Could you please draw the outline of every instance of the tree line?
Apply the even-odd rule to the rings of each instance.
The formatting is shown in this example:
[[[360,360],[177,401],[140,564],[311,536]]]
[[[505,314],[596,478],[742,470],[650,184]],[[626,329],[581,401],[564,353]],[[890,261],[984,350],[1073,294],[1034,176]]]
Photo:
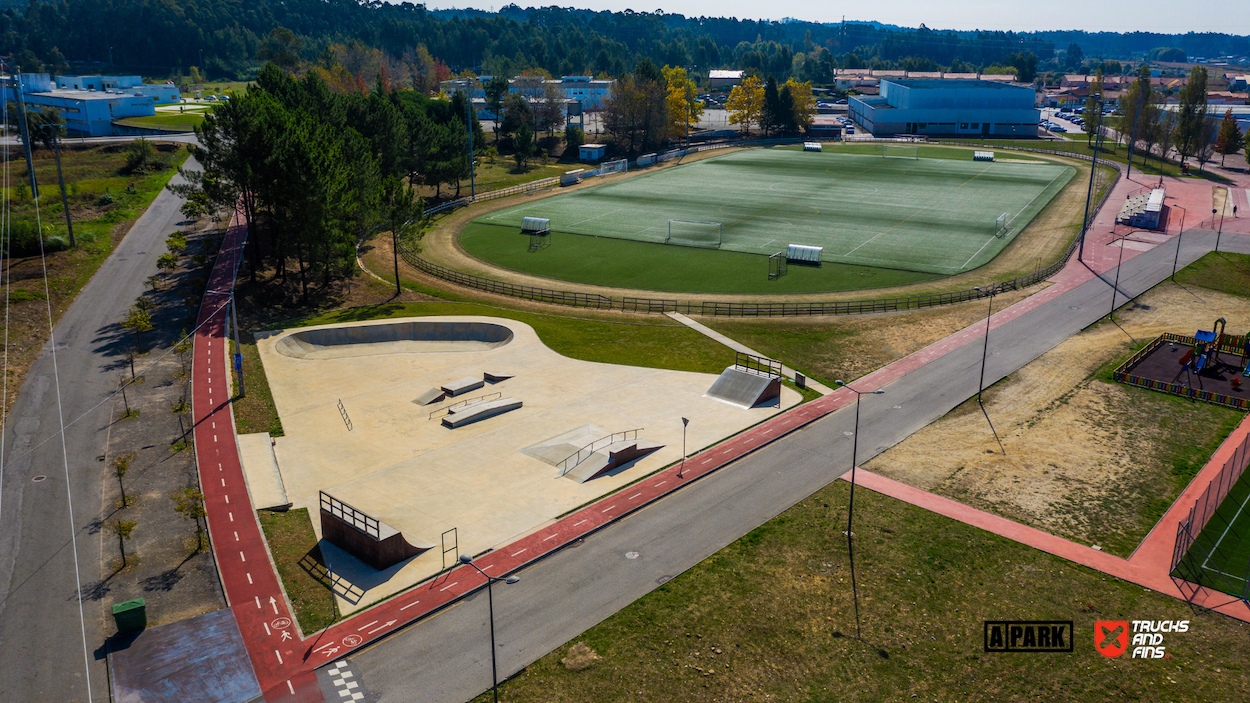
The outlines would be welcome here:
[[[476,117],[462,92],[450,100],[435,100],[413,90],[389,91],[380,79],[370,92],[335,93],[316,70],[298,78],[269,63],[247,93],[216,107],[196,129],[199,145],[191,147],[202,171],[183,170],[187,184],[169,187],[189,200],[184,210],[190,215],[241,207],[250,224],[246,258],[252,281],[260,269],[271,269],[283,283],[294,277],[305,300],[313,289],[354,269],[356,244],[361,238],[384,228],[398,232],[422,211],[411,185],[458,183],[469,176],[468,140],[470,128],[481,134]]]
[[[1200,171],[1218,154],[1222,158],[1250,148],[1250,132],[1243,136],[1230,109],[1220,117],[1211,114],[1207,99],[1208,73],[1206,67],[1196,66],[1191,70],[1188,83],[1181,91],[1174,109],[1163,100],[1163,95],[1151,84],[1149,68],[1143,67],[1120,99],[1120,113],[1108,124],[1115,130],[1117,140],[1127,143],[1131,142],[1142,150],[1145,160],[1155,154],[1161,165],[1171,151],[1175,151],[1182,165],[1192,158],[1197,161]],[[1099,108],[1098,97],[1102,92],[1102,73],[1098,72],[1091,86],[1085,112],[1094,115]],[[1097,127],[1097,121],[1087,116],[1085,126],[1091,142]]]
[[[145,0],[31,0],[29,5],[0,12],[0,51],[29,72],[66,73],[71,61],[128,67],[151,75],[188,74],[194,66],[211,76],[249,80],[266,60],[282,64],[293,59],[315,62],[353,45],[383,52],[406,88],[428,89],[441,75],[472,69],[481,75],[514,75],[539,69],[553,75],[626,75],[644,57],[657,65],[743,68],[754,75],[828,82],[833,68],[983,69],[994,65],[1016,67],[1026,74],[1029,55],[1044,66],[1053,63],[1056,48],[1078,41],[1091,56],[1122,55],[1164,47],[1182,47],[1191,53],[1214,55],[1221,51],[1247,52],[1246,38],[1220,34],[1185,35],[1049,32],[940,31],[923,26],[912,29],[868,23],[774,22],[647,13],[505,6],[495,13],[467,10],[428,11],[423,5],[381,3],[368,0],[252,0],[180,0],[174,3]],[[350,59],[339,62],[351,71]]]

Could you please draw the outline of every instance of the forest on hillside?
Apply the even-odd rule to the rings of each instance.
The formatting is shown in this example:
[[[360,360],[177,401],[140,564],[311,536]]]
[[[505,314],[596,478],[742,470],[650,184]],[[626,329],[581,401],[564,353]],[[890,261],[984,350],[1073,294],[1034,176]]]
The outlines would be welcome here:
[[[911,70],[979,70],[993,65],[1012,68],[1027,81],[1032,70],[1080,69],[1081,63],[1069,61],[1073,45],[1085,59],[1119,59],[1171,47],[1175,53],[1208,56],[1250,53],[1250,39],[1223,34],[943,31],[922,27],[911,29],[861,22],[828,24],[686,17],[682,15],[507,6],[494,13],[469,10],[429,11],[422,5],[355,0],[9,0],[0,14],[0,52],[27,72],[121,69],[154,77],[188,75],[192,65],[216,79],[251,80],[268,59],[280,63],[315,62],[335,45],[358,46],[383,52],[398,70],[416,74],[412,84],[432,83],[449,74],[469,70],[481,75],[515,75],[527,70],[556,75],[585,74],[620,76],[645,57],[658,65],[745,69],[756,75],[827,83],[833,68],[903,68]]]

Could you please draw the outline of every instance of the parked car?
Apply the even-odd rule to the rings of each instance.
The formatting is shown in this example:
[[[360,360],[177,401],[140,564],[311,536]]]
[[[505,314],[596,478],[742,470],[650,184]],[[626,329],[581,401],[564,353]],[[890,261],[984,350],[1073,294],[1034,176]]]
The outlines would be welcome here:
[[[1050,127],[1051,131],[1056,132],[1066,133],[1068,130],[1062,126],[1057,125]]]

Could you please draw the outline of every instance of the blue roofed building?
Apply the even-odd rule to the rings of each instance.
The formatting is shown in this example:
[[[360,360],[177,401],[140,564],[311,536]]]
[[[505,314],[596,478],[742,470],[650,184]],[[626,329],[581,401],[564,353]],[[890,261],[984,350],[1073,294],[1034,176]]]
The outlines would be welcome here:
[[[850,118],[865,131],[877,137],[900,135],[1011,137],[1037,137],[1040,112],[1035,106],[1035,90],[1031,87],[996,81],[979,80],[906,79],[882,78],[880,94],[875,96],[852,96],[847,103]]]

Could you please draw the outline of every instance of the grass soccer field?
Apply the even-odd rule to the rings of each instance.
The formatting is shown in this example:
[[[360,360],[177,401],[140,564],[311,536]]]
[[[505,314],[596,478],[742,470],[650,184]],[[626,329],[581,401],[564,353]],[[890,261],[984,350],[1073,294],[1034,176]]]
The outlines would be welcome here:
[[[713,246],[719,234],[719,250],[768,256],[793,243],[823,247],[823,262],[948,276],[978,267],[994,258],[1076,173],[1074,168],[1048,163],[973,162],[969,151],[965,160],[930,158],[884,158],[879,155],[803,151],[780,148],[742,151],[498,211],[477,219],[474,224],[496,230],[492,236],[514,238],[520,253],[527,250],[518,229],[524,216],[549,217],[553,232],[663,244],[671,237],[692,246]],[[1007,214],[1007,236],[995,236],[996,219]],[[492,262],[518,269],[496,258]]]
[[[1240,597],[1250,594],[1250,525],[1250,473],[1246,473],[1233,486],[1187,552],[1175,571],[1178,575],[1218,591]]]

